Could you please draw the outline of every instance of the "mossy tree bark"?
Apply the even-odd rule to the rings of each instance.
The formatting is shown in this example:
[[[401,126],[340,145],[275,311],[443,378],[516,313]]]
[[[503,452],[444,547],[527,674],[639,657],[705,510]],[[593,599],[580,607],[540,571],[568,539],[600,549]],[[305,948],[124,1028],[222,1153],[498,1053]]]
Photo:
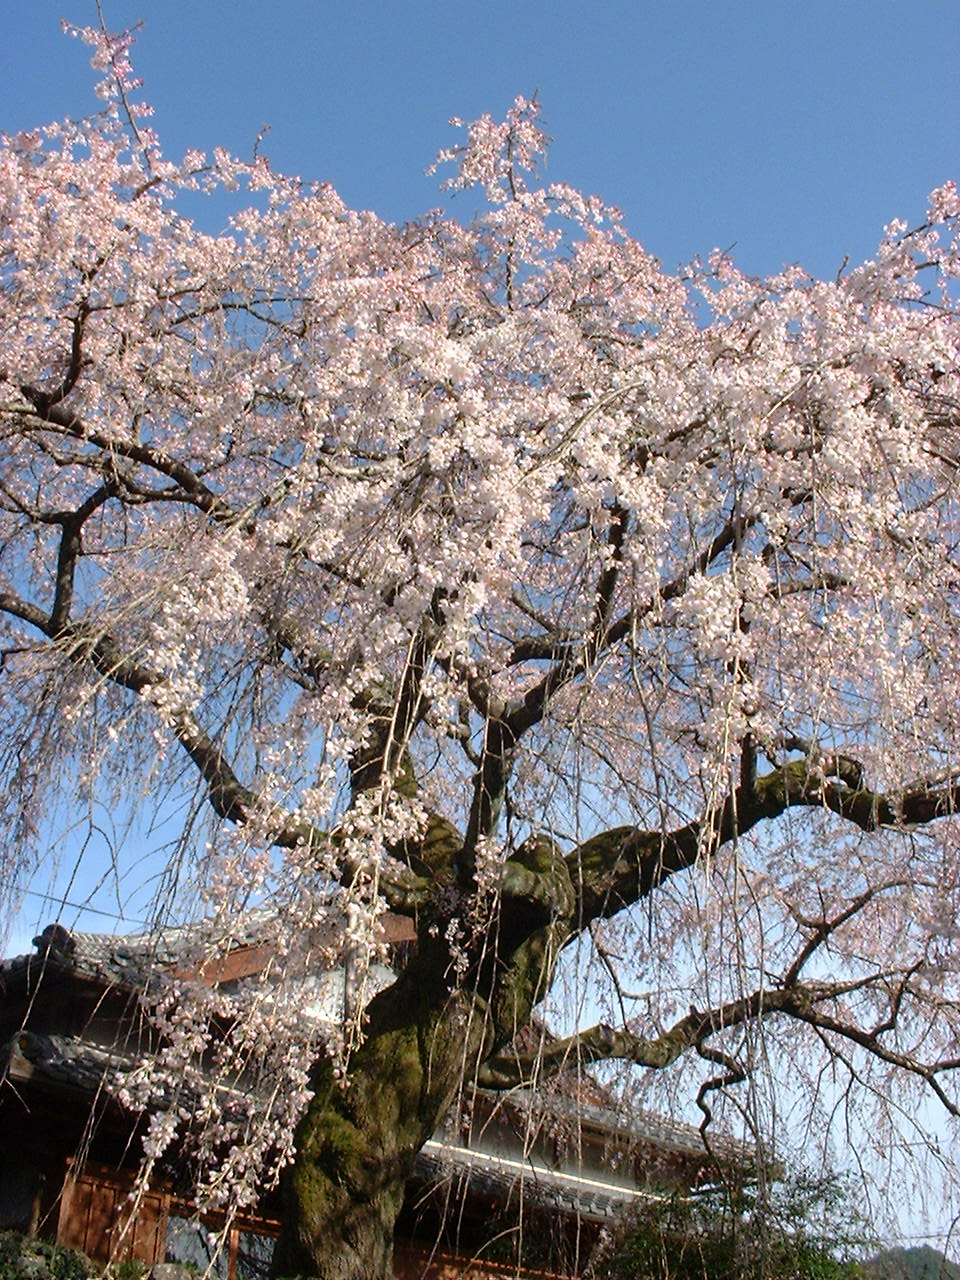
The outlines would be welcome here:
[[[440,991],[434,977],[415,964],[388,990],[375,997],[368,1011],[368,1037],[353,1059],[348,1079],[335,1079],[328,1062],[319,1063],[312,1075],[313,1099],[297,1130],[297,1161],[289,1173],[283,1189],[283,1232],[273,1261],[276,1275],[318,1276],[326,1280],[385,1280],[393,1275],[392,1261],[394,1226],[417,1153],[451,1105],[467,1059],[482,1055],[484,1025],[462,993]]]
[[[463,1082],[475,1080],[484,1061],[513,1040],[549,987],[557,954],[571,932],[575,897],[565,864],[547,841],[532,841],[507,863],[493,927],[476,935],[455,962],[443,930],[422,926],[418,950],[396,982],[373,998],[366,1012],[366,1038],[352,1059],[348,1076],[336,1080],[327,1060],[316,1065],[312,1076],[313,1099],[297,1131],[297,1159],[284,1182],[282,1231],[273,1260],[277,1276],[308,1276],[326,1280],[386,1280],[393,1275],[393,1230],[419,1149],[445,1119]]]

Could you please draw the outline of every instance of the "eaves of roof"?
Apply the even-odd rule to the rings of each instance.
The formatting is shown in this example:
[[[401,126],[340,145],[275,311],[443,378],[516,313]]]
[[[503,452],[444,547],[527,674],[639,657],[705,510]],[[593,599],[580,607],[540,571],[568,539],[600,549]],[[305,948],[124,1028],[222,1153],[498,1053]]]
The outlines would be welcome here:
[[[652,1193],[555,1170],[533,1162],[475,1150],[451,1142],[430,1139],[417,1156],[414,1174],[419,1181],[434,1184],[453,1177],[470,1191],[492,1193],[505,1200],[521,1183],[526,1201],[601,1223],[616,1218],[629,1206],[657,1197]],[[127,1074],[143,1064],[138,1055],[121,1053],[90,1044],[80,1038],[21,1031],[0,1048],[3,1072],[15,1087],[26,1085],[93,1098],[104,1091],[109,1097]]]

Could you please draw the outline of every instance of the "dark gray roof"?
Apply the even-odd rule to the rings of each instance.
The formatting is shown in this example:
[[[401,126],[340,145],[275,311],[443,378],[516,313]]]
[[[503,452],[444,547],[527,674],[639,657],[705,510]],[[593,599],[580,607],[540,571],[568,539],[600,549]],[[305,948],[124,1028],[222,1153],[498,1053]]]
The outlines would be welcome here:
[[[29,1080],[70,1087],[94,1095],[110,1082],[118,1082],[126,1073],[135,1069],[140,1063],[138,1056],[104,1048],[77,1037],[44,1034],[23,1030],[15,1034],[0,1050],[0,1077],[8,1075],[15,1083]]]
[[[70,933],[60,925],[50,925],[34,941],[38,953],[0,964],[0,977],[11,976],[16,969],[47,963],[89,978],[133,990],[145,987],[154,975],[183,963],[188,955],[208,955],[268,941],[277,916],[264,909],[250,911],[232,921],[228,936],[222,928],[218,932],[209,920],[139,935]],[[546,1093],[515,1088],[509,1095],[509,1105],[550,1121],[567,1120],[575,1127],[591,1126],[608,1140],[632,1149],[645,1144],[688,1161],[707,1161],[707,1153],[698,1128],[642,1109],[598,1106],[566,1092],[555,1083]],[[31,1052],[44,1073],[52,1078],[56,1071],[88,1077],[103,1050],[64,1036],[35,1037]],[[748,1171],[753,1163],[753,1154],[743,1143],[711,1130],[710,1146],[713,1157]],[[98,1082],[110,1064],[104,1057]],[[111,1065],[123,1068],[118,1060]]]
[[[33,941],[37,952],[0,962],[0,974],[10,975],[37,964],[39,960],[112,985],[140,988],[156,973],[181,965],[187,957],[227,951],[264,942],[271,937],[276,914],[265,910],[251,910],[231,921],[229,932],[207,920],[181,926],[171,926],[136,935],[124,935],[71,932],[59,924],[48,925]]]
[[[451,1181],[458,1184],[458,1190],[487,1193],[506,1203],[512,1193],[522,1185],[524,1201],[596,1221],[621,1219],[625,1210],[640,1203],[660,1198],[654,1191],[624,1186],[551,1168],[530,1160],[515,1159],[436,1140],[429,1140],[418,1154],[415,1169],[417,1176],[426,1182],[442,1185]]]
[[[513,1090],[510,1097],[533,1114],[552,1119],[563,1118],[578,1126],[591,1126],[610,1139],[632,1148],[645,1143],[688,1159],[692,1157],[708,1160],[707,1153],[700,1130],[694,1125],[672,1119],[642,1108],[617,1106],[603,1107],[588,1103],[555,1089],[546,1094],[525,1090]],[[751,1162],[752,1154],[742,1143],[726,1135],[710,1131],[710,1148],[715,1158],[743,1165]]]

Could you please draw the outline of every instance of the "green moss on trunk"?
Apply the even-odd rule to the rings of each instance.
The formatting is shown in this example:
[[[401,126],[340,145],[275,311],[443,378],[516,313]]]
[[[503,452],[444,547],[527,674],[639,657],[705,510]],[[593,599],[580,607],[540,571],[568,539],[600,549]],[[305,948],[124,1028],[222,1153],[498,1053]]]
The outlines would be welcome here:
[[[394,1225],[418,1151],[447,1115],[463,1080],[471,1080],[479,1063],[514,1037],[548,988],[558,950],[568,935],[575,897],[562,860],[537,848],[526,861],[533,880],[520,893],[506,892],[501,905],[499,946],[495,950],[477,938],[476,949],[486,960],[470,965],[463,985],[452,985],[456,969],[442,931],[423,931],[418,952],[395,984],[375,997],[366,1011],[366,1039],[351,1061],[347,1079],[336,1079],[329,1061],[318,1062],[312,1074],[313,1099],[296,1134],[297,1158],[283,1185],[283,1227],[273,1263],[276,1276],[312,1276],[324,1280],[391,1280]]]
[[[323,1280],[382,1280],[392,1277],[393,1229],[417,1152],[448,1112],[465,1069],[483,1055],[489,1032],[485,1013],[464,991],[449,991],[443,979],[450,968],[446,948],[432,947],[418,957],[392,987],[379,994],[368,1008],[367,1039],[352,1059],[348,1079],[335,1079],[330,1062],[320,1062],[312,1074],[313,1099],[297,1130],[297,1160],[283,1187],[283,1229],[274,1260],[275,1275],[321,1276]]]

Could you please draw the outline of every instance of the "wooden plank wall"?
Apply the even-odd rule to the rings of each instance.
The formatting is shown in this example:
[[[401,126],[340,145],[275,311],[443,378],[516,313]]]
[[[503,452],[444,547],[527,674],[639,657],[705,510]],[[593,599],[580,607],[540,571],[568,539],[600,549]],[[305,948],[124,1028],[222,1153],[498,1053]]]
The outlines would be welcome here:
[[[150,1190],[133,1200],[134,1181],[132,1177],[105,1167],[88,1164],[79,1169],[68,1168],[61,1197],[56,1241],[64,1246],[77,1249],[102,1262],[136,1259],[149,1265],[162,1260],[170,1198],[166,1192]]]

